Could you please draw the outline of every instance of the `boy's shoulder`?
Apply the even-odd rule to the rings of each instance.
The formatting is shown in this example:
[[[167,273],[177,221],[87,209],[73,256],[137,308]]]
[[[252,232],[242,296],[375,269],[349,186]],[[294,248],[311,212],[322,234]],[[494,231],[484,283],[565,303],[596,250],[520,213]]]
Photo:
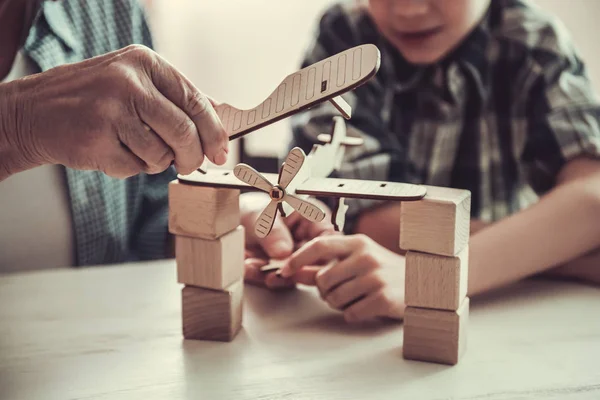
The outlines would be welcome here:
[[[491,35],[501,42],[507,42],[513,45],[521,46],[529,53],[540,54],[539,60],[571,59],[575,61],[576,53],[572,38],[569,31],[559,18],[543,9],[529,0],[494,0],[500,17],[496,19]],[[542,53],[551,57],[542,57]]]

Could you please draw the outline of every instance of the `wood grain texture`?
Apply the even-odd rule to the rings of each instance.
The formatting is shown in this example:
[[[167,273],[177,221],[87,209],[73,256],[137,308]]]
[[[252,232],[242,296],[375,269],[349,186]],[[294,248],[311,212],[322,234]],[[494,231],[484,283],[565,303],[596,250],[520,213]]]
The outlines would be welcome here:
[[[428,308],[454,311],[458,309],[467,294],[468,280],[468,244],[458,255],[452,257],[436,255],[414,251],[408,251],[406,255],[405,266],[405,305],[413,307]]]
[[[175,280],[175,259],[125,264],[0,275],[0,399],[39,400],[125,400],[148,399],[190,400],[207,399],[239,400],[312,399],[343,400],[355,399],[492,400],[524,399],[553,400],[600,399],[598,364],[600,357],[600,290],[598,286],[540,279],[529,279],[472,300],[469,321],[468,351],[455,367],[402,359],[402,323],[379,320],[368,324],[347,324],[340,313],[321,300],[317,288],[300,285],[293,291],[272,291],[250,285],[244,286],[243,327],[232,342],[182,340],[181,285]]]
[[[318,177],[298,178],[302,182],[295,186],[295,180],[288,187],[288,191],[300,195],[320,195],[336,197],[357,198],[364,198],[378,200],[413,201],[422,199],[426,194],[427,190],[425,186],[420,185],[392,182],[375,181]],[[241,189],[252,191],[262,191],[239,180],[231,170],[215,170],[209,170],[204,174],[196,171],[188,175],[178,177],[181,182],[195,186],[202,186],[218,188]],[[260,174],[272,183],[278,182],[278,174],[266,173]],[[311,162],[310,156],[305,163]]]
[[[413,201],[422,199],[426,194],[426,188],[420,185],[402,183],[364,180],[332,178],[312,178],[296,187],[296,193],[317,196],[330,196],[350,198],[359,198],[379,200]]]
[[[215,239],[236,228],[240,223],[239,196],[241,191],[224,188],[215,188],[190,185],[174,181],[169,184],[169,230],[172,234],[207,239]]]
[[[404,250],[414,250],[439,255],[454,256],[461,252],[468,242],[470,230],[470,219],[471,195],[469,191],[442,187],[425,186],[427,193],[421,201],[411,202],[402,202],[401,207],[400,240],[400,248]]]
[[[187,286],[182,289],[182,315],[183,335],[185,339],[218,341],[229,342],[233,340],[242,327],[243,301],[244,284],[241,280],[232,284],[223,291]]]
[[[365,83],[377,73],[380,65],[380,53],[376,46],[369,44],[365,44],[348,49],[304,68],[287,76],[269,96],[266,100],[256,107],[248,110],[241,110],[225,103],[218,105],[215,109],[231,140],[249,133],[325,101],[336,97]]]
[[[453,365],[457,364],[466,351],[470,300],[467,296],[457,311],[445,311],[411,307],[407,307],[405,311],[404,322],[403,357],[407,359]]]
[[[177,282],[187,285],[215,289],[223,289],[243,278],[244,266],[245,233],[242,225],[216,239],[202,239],[176,235]]]
[[[224,188],[235,189],[242,189],[246,191],[262,191],[262,190],[243,182],[235,176],[234,170],[208,169],[205,174],[195,171],[187,175],[179,175],[178,180],[182,183],[204,187]],[[270,173],[261,173],[270,183],[275,184],[278,182],[278,174]]]

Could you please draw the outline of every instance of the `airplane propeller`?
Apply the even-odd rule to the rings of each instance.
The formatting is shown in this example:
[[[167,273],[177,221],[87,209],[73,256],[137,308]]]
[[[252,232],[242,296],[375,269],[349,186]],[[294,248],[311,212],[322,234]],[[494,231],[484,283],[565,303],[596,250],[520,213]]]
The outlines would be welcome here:
[[[255,224],[255,234],[260,238],[266,237],[271,231],[276,215],[278,208],[281,212],[281,203],[286,202],[305,218],[314,222],[319,222],[324,219],[325,213],[317,206],[285,191],[303,165],[306,156],[302,149],[295,147],[288,154],[278,176],[278,184],[274,185],[258,171],[246,164],[242,163],[235,166],[234,171],[234,175],[243,182],[260,190],[268,193],[271,199],[269,203],[259,216]]]

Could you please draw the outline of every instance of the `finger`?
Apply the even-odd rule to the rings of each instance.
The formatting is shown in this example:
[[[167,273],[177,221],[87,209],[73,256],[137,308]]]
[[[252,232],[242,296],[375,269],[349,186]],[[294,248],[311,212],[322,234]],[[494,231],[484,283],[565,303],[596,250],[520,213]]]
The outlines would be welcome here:
[[[307,230],[305,238],[310,239],[320,236],[327,235],[341,235],[341,233],[336,231],[334,227],[331,223],[329,219],[328,219],[316,224],[309,224]]]
[[[368,274],[356,278],[343,283],[327,293],[324,299],[332,308],[342,310],[348,305],[353,302],[372,293],[376,292],[383,287],[383,282],[373,274]]]
[[[315,238],[317,236],[315,236],[311,238],[308,237],[308,233],[311,226],[312,225],[317,225],[303,218],[301,218],[301,219],[298,223],[294,232],[294,237],[298,240],[310,240]],[[300,214],[298,213],[293,213],[296,214]]]
[[[175,163],[175,167],[179,173],[188,174],[192,172],[202,164],[204,160],[203,148],[198,138],[198,132],[195,124],[185,113],[170,101],[159,91],[152,87],[142,91],[144,97],[140,98],[135,105],[138,116],[144,123],[150,127],[171,150],[174,154]]]
[[[154,84],[161,93],[189,116],[196,126],[199,136],[199,140],[205,153],[212,162],[218,165],[224,164],[227,159],[229,138],[213,106],[207,97],[196,88],[188,78],[178,71],[162,57],[153,52],[151,54],[141,55],[145,65]],[[198,156],[198,147],[190,149],[188,154]]]
[[[295,282],[288,278],[283,278],[277,275],[276,273],[272,272],[267,275],[265,279],[265,283],[268,289],[276,289],[291,288],[295,287]]]
[[[267,260],[269,257],[265,254],[261,248],[253,247],[255,246],[250,246],[245,249],[245,259],[258,258],[258,259]]]
[[[290,257],[287,264],[282,268],[281,273],[282,277],[287,277],[291,276],[300,268],[307,265],[316,265],[320,261],[329,261],[336,259],[344,258],[351,254],[358,244],[353,236],[324,236],[313,239],[309,242]]]
[[[344,312],[344,318],[346,322],[359,322],[374,318],[384,313],[386,305],[385,297],[382,291],[380,290],[369,295],[348,307]]]
[[[288,228],[282,220],[281,218],[276,218],[272,228],[270,234],[263,238],[258,239],[258,243],[269,257],[275,259],[283,259],[288,257],[292,254],[294,245],[292,236]]]
[[[311,286],[316,286],[316,274],[324,267],[318,266],[305,266],[296,272],[291,278],[295,283],[300,284]]]
[[[145,162],[140,159],[123,145],[121,145],[114,151],[112,155],[99,163],[99,169],[109,176],[120,179],[124,179],[138,174],[144,170],[146,166]]]
[[[244,260],[244,279],[246,282],[261,285],[265,285],[265,274],[260,271],[261,266],[268,264],[266,260],[254,258]]]
[[[301,222],[304,218],[297,212],[292,212],[291,214],[284,218],[283,219],[284,222],[290,231],[291,232],[292,232],[294,237],[297,237],[296,232],[296,230],[301,223]]]
[[[174,158],[174,154],[170,148],[152,129],[142,122],[129,129],[119,131],[119,138],[126,147],[146,164],[145,173],[153,174],[162,172],[168,168]]]
[[[327,222],[328,220],[323,221],[318,223],[314,223],[307,220],[303,220],[299,225],[294,237],[298,240],[311,240],[317,237],[327,234],[333,234],[337,233],[331,223]]]
[[[352,280],[360,276],[365,275],[374,270],[377,266],[376,262],[368,255],[366,255],[362,254],[353,255],[339,262],[333,264],[326,269],[321,270],[316,278],[317,280],[317,285],[322,293],[326,294],[344,282]]]

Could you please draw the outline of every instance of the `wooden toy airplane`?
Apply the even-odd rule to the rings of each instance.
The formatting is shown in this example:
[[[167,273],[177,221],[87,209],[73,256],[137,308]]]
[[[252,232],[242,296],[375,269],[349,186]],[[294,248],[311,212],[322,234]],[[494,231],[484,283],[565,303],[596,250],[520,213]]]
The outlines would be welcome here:
[[[380,53],[377,47],[371,44],[365,44],[348,49],[304,68],[286,77],[266,100],[253,109],[241,110],[225,103],[214,107],[231,140],[235,139],[301,111],[312,107],[324,101],[330,101],[347,120],[351,117],[351,108],[340,95],[363,84],[376,74],[380,66]]]
[[[215,110],[229,136],[229,141],[233,140],[299,112],[312,107],[325,101],[330,101],[345,119],[351,119],[351,107],[340,95],[354,89],[370,80],[378,71],[380,66],[380,51],[375,45],[365,44],[348,49],[304,68],[286,77],[277,87],[266,100],[253,109],[241,110],[225,103],[216,106]],[[204,162],[197,170],[202,173],[206,173],[209,162],[206,157]]]
[[[338,231],[343,230],[346,208],[344,198],[359,198],[379,200],[414,201],[422,199],[427,192],[424,186],[404,183],[349,179],[327,178],[332,172],[340,167],[345,146],[359,144],[360,139],[346,136],[345,121],[340,117],[334,117],[334,126],[331,135],[319,135],[327,143],[314,145],[308,156],[298,147],[292,149],[288,154],[278,174],[262,174],[247,164],[238,164],[233,171],[221,170],[209,170],[205,173],[194,172],[187,176],[178,176],[180,180],[187,183],[205,186],[234,188],[263,191],[269,194],[271,200],[255,223],[255,234],[259,237],[264,237],[270,234],[278,209],[283,216],[288,214],[285,206],[300,213],[303,217],[313,221],[322,221],[325,216],[324,211],[306,199],[309,195],[316,196],[334,197],[338,199],[337,206],[332,215],[332,222]]]

